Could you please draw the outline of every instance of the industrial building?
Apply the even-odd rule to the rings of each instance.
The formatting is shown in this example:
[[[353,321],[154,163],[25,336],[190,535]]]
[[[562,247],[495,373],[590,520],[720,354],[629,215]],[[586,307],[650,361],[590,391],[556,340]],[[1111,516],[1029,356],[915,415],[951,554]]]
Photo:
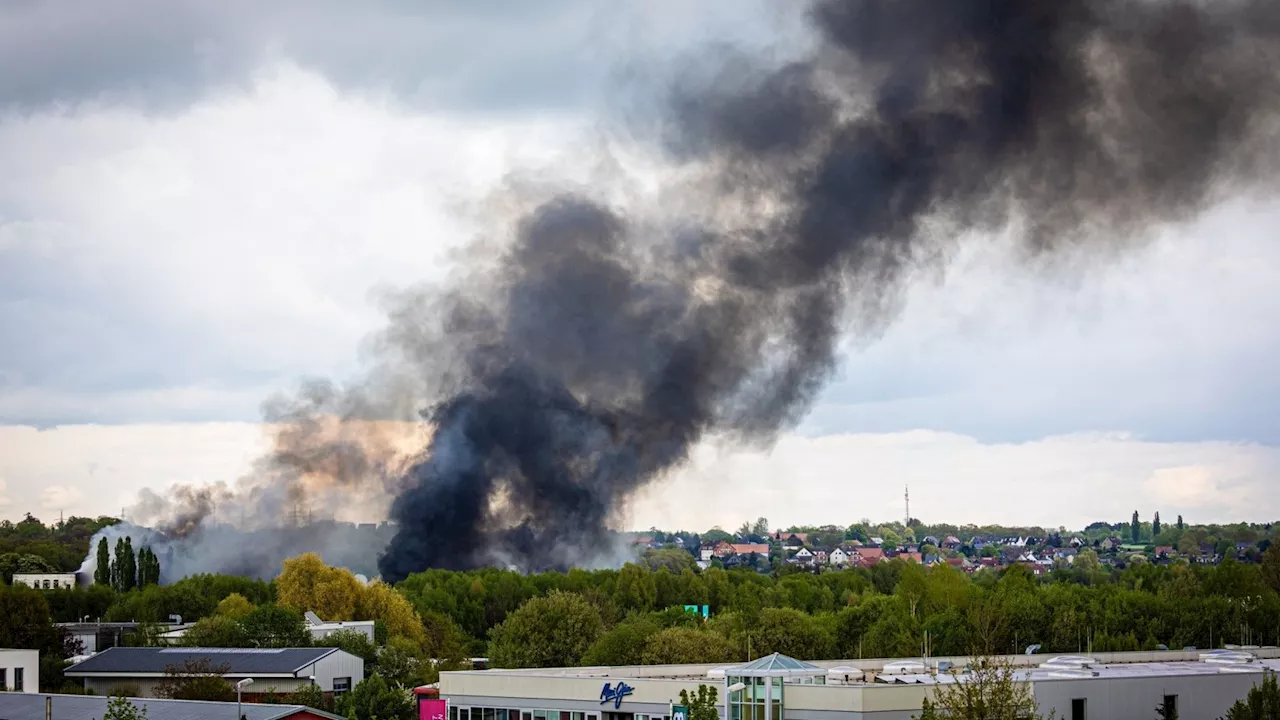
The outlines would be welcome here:
[[[681,665],[443,672],[439,683],[440,697],[448,703],[448,720],[670,720],[682,689],[694,692],[700,684],[717,686],[721,717],[730,720],[907,720],[920,713],[922,702],[944,683],[966,682],[967,667],[975,659],[963,657],[904,660],[858,660],[803,662],[776,654],[738,665]],[[1132,652],[1077,656],[1022,655],[999,658],[1013,666],[1015,681],[1028,684],[1042,712],[1066,720],[1126,720],[1155,716],[1155,707],[1173,705],[1184,718],[1219,718],[1269,672],[1280,670],[1280,648],[1241,650]]]
[[[78,573],[13,573],[12,585],[25,585],[37,589],[73,589],[79,586]]]
[[[0,691],[10,691],[18,693],[33,693],[37,691],[39,686],[39,654],[38,650],[22,649],[0,649]]]
[[[245,679],[252,679],[254,683],[245,690],[245,697],[255,698],[271,693],[284,696],[304,686],[314,684],[327,694],[339,694],[349,691],[364,678],[364,663],[361,658],[336,648],[264,648],[242,649],[218,648],[135,648],[113,647],[66,668],[65,677],[83,679],[85,689],[102,696],[127,689],[130,696],[156,698],[156,687],[170,667],[180,667],[189,662],[208,661],[211,666],[223,669],[222,676],[233,684]]]
[[[340,716],[303,706],[283,704],[238,704],[234,702],[221,702],[131,698],[130,702],[136,707],[146,711],[146,720],[224,720],[241,717],[245,720],[343,720]],[[21,694],[0,692],[0,720],[30,720],[48,718],[52,720],[98,720],[104,717],[109,698],[100,696],[49,694]]]

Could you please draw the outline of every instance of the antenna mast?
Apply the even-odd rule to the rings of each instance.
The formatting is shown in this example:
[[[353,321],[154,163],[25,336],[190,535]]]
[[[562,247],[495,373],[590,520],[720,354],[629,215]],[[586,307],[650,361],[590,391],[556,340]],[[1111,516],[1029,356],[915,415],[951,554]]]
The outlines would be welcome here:
[[[904,491],[905,513],[904,528],[909,526],[911,517],[910,513],[909,494],[909,485],[904,485]]]

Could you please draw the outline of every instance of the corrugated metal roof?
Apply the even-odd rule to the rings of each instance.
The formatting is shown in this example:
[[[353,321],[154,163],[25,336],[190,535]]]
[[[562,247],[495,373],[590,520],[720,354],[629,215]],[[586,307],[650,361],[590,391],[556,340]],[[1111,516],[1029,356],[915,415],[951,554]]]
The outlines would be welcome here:
[[[260,673],[293,673],[339,650],[335,648],[236,649],[224,648],[131,648],[113,647],[68,668],[64,674],[75,677],[104,673],[163,673],[168,666],[181,665],[188,661],[208,660],[215,666],[226,665],[230,668],[226,674],[236,675]]]
[[[105,714],[108,698],[100,696],[60,695],[0,692],[0,720],[30,720],[44,717],[46,698],[52,698],[52,720],[96,720]],[[148,720],[224,720],[235,716],[235,703],[134,698],[130,702],[146,709]],[[244,703],[241,708],[246,720],[286,720],[302,712],[309,712],[321,717],[340,720],[340,716],[297,705],[275,705]]]

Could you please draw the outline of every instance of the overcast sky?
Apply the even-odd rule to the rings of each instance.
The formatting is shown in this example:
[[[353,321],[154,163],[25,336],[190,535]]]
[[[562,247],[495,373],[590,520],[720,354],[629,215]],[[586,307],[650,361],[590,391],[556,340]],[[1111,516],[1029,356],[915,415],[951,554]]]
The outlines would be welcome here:
[[[379,293],[441,276],[450,269],[448,251],[479,231],[470,208],[511,171],[550,177],[582,172],[580,148],[635,103],[636,90],[720,41],[784,57],[804,41],[793,15],[777,3],[646,1],[275,3],[133,0],[104,3],[19,1],[0,5],[0,424],[0,516],[116,513],[144,487],[237,479],[263,449],[260,403],[307,375],[347,379],[361,372],[363,340],[382,325]],[[899,518],[903,484],[913,486],[913,514],[930,521],[1066,524],[1125,519],[1134,508],[1201,520],[1280,518],[1280,388],[1275,359],[1280,351],[1280,202],[1240,197],[1120,258],[1030,269],[989,246],[974,246],[942,274],[922,275],[910,289],[899,319],[882,336],[849,338],[840,373],[802,424],[769,451],[707,444],[688,468],[636,499],[629,524],[699,528],[767,514],[777,524]]]

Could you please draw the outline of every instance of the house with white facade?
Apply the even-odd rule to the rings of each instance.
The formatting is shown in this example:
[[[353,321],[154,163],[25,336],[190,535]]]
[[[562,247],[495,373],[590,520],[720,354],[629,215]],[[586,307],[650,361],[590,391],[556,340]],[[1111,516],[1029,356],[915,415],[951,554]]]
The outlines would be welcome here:
[[[12,585],[25,585],[37,589],[72,589],[78,587],[78,573],[13,573]]]
[[[37,693],[39,688],[39,654],[38,650],[20,649],[0,649],[0,690],[14,692]]]

